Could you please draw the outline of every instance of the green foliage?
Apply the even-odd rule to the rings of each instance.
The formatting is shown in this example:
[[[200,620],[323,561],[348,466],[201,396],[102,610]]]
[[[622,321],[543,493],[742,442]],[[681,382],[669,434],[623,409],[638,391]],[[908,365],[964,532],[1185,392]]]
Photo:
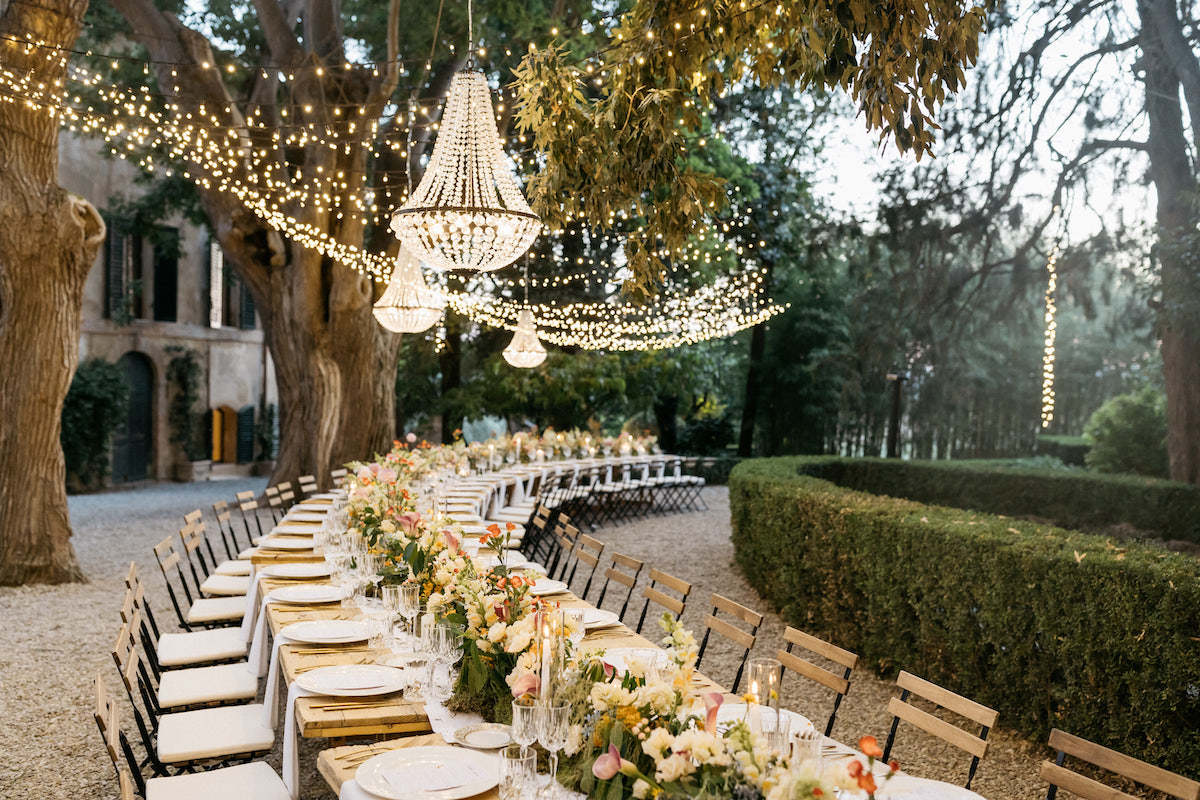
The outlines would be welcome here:
[[[76,371],[64,403],[60,438],[66,466],[67,486],[70,491],[93,491],[103,487],[109,471],[110,443],[112,435],[122,422],[126,413],[129,391],[121,370],[118,366],[98,358],[83,361]]]
[[[1126,473],[1165,478],[1169,475],[1167,448],[1167,424],[1165,395],[1151,387],[1146,387],[1137,392],[1117,396],[1106,402],[1091,416],[1084,428],[1084,438],[1093,446],[1086,458],[1087,467],[1103,472]]]
[[[825,457],[794,460],[798,471],[848,488],[921,502],[996,514],[1035,517],[1068,528],[1100,528],[1124,523],[1143,531],[1153,532],[1165,539],[1180,539],[1200,542],[1200,489],[1192,485],[1128,476],[1112,476],[1041,466],[1024,461],[922,461],[893,459]]]
[[[1120,547],[1101,537],[988,515],[935,507],[845,489],[799,472],[805,458],[743,461],[730,476],[730,501],[737,562],[750,583],[780,610],[786,621],[862,655],[866,665],[886,674],[903,668],[999,710],[1001,723],[1043,742],[1050,727],[1059,727],[1175,771],[1200,778],[1200,665],[1194,633],[1200,629],[1200,561],[1135,544]]]
[[[203,460],[209,456],[209,449],[203,439],[203,428],[200,417],[195,408],[196,404],[201,398],[200,390],[203,377],[203,370],[198,351],[180,346],[169,346],[165,351],[175,354],[169,362],[166,372],[166,378],[172,389],[168,407],[169,442],[178,446],[189,461]]]
[[[1058,459],[1064,464],[1072,466],[1084,466],[1086,457],[1092,445],[1082,436],[1058,436],[1041,434],[1035,438],[1035,452],[1040,456],[1045,456]]]
[[[839,89],[854,98],[868,127],[919,157],[933,148],[933,111],[965,83],[964,67],[975,63],[985,9],[941,0],[904,0],[888,14],[878,14],[867,0],[748,5],[722,1],[702,7],[678,0],[639,0],[609,33],[597,59],[583,67],[565,48],[551,46],[531,52],[516,71],[519,98],[517,121],[537,151],[547,153],[546,165],[527,184],[533,203],[550,228],[564,227],[579,217],[604,227],[614,218],[627,216],[642,223],[626,251],[635,286],[643,291],[656,284],[664,267],[660,249],[678,248],[726,201],[721,177],[686,162],[689,145],[703,143],[707,109],[713,109],[730,88],[742,84]]]

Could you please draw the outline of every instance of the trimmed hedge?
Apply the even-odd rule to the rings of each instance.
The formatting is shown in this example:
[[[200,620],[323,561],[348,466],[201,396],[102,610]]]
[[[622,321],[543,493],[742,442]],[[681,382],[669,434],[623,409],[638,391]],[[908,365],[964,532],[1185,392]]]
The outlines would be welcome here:
[[[1038,435],[1035,439],[1035,454],[1043,456],[1047,456],[1058,459],[1067,465],[1085,467],[1085,459],[1092,446],[1083,436]]]
[[[918,461],[872,458],[811,457],[795,460],[797,470],[852,489],[922,502],[1012,516],[1032,516],[1065,528],[1098,527],[1127,523],[1140,530],[1153,532],[1162,538],[1200,542],[1200,490],[1191,485],[1137,476],[1100,474],[1079,470],[1039,469],[992,461]]]
[[[1134,543],[1121,548],[1102,538],[1048,526],[861,493],[803,474],[813,458],[749,459],[734,469],[729,483],[736,560],[750,583],[792,624],[861,654],[865,664],[884,674],[906,669],[999,710],[1001,722],[1042,742],[1054,726],[1198,779],[1200,771],[1200,561]]]

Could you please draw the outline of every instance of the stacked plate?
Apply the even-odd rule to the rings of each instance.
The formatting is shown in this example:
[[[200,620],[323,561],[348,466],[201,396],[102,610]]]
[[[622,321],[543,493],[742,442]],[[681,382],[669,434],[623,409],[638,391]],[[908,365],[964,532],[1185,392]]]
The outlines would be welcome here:
[[[342,592],[341,588],[325,584],[318,585],[304,584],[277,588],[271,591],[268,596],[268,602],[277,603],[300,604],[316,604],[337,602],[342,599]]]
[[[287,522],[323,522],[326,517],[326,513],[322,512],[304,511],[299,511],[293,512],[289,511],[283,519]]]
[[[530,593],[536,596],[556,594],[566,592],[568,588],[566,583],[559,581],[546,578],[540,578],[530,587]]]
[[[479,794],[495,787],[499,781],[499,762],[497,756],[481,752],[445,746],[428,746],[397,749],[375,756],[359,767],[355,777],[362,789],[387,800],[459,800]]]
[[[391,667],[372,664],[354,664],[352,665],[339,665],[315,668],[296,677],[296,683],[304,690],[320,695],[340,697],[365,697],[386,694],[402,690],[407,683],[403,670]]]
[[[584,629],[589,630],[604,628],[621,623],[617,613],[601,609],[591,608],[584,609],[583,621]]]
[[[338,644],[353,643],[367,640],[369,636],[367,625],[359,620],[308,620],[294,623],[280,628],[280,634],[294,642],[309,644]]]
[[[261,569],[260,573],[268,577],[294,579],[310,579],[327,577],[332,574],[328,563],[291,563],[270,565]]]
[[[314,546],[314,540],[310,537],[272,536],[263,537],[257,545],[262,548],[281,550],[312,550]]]

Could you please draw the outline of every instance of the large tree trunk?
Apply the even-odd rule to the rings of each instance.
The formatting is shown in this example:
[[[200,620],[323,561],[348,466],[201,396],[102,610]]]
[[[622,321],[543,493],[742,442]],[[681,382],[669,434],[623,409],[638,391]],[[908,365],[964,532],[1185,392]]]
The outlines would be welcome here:
[[[64,463],[60,440],[62,406],[77,364],[84,281],[105,235],[104,224],[93,206],[58,187],[58,118],[18,102],[0,105],[0,334],[0,498],[0,584],[57,583],[84,579],[71,546]],[[87,0],[44,1],[38,4],[10,3],[0,18],[0,62],[18,74],[31,74],[37,83],[50,85],[65,78],[65,65],[46,60],[43,48],[25,50],[18,42],[26,39],[66,48],[75,42]]]
[[[201,201],[229,264],[240,274],[254,297],[274,365],[280,404],[280,448],[272,481],[291,480],[308,473],[327,486],[331,468],[390,449],[395,433],[394,397],[399,337],[382,330],[372,316],[375,287],[371,280],[315,251],[285,239],[249,211],[236,196],[204,181],[198,184]],[[269,129],[247,126],[216,71],[204,66],[215,62],[209,42],[146,0],[111,0],[158,63],[159,86],[174,87],[173,99],[184,112],[219,109],[220,122],[242,139],[265,151],[272,149]],[[327,69],[319,75],[304,69],[301,80],[289,82],[294,101],[307,104],[312,119],[322,116],[331,129],[341,122],[327,98],[363,107],[365,119],[379,118],[390,91],[379,76],[360,67]],[[313,46],[330,67],[342,59],[333,36],[299,44],[280,4],[267,0],[258,5],[259,19],[277,65],[298,68],[314,59]],[[322,203],[282,200],[279,210],[310,230],[321,231],[332,241],[362,247],[365,232],[361,222],[338,218],[342,200],[331,187],[332,197]],[[347,188],[360,189],[368,173],[365,149],[353,148],[348,152],[309,144],[289,166],[298,173],[352,176]],[[265,104],[275,93],[273,77],[254,87],[251,100]],[[233,169],[236,177],[248,184],[252,166],[243,162]],[[305,7],[319,17],[333,10],[316,1]]]
[[[1200,288],[1197,270],[1200,260],[1195,252],[1196,218],[1191,199],[1196,189],[1195,170],[1189,159],[1180,100],[1180,73],[1187,74],[1176,58],[1169,57],[1167,36],[1179,25],[1174,3],[1169,0],[1143,0],[1137,4],[1142,22],[1142,47],[1148,129],[1147,146],[1157,197],[1157,217],[1163,302],[1159,322],[1168,415],[1168,449],[1171,479],[1189,483],[1200,483]]]

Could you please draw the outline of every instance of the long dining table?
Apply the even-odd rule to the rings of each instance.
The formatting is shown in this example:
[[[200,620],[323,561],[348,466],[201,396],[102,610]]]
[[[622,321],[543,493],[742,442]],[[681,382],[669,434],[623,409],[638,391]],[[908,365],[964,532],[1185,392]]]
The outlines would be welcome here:
[[[295,724],[301,737],[329,739],[332,746],[318,754],[317,769],[335,793],[341,794],[343,786],[353,779],[359,767],[375,755],[394,750],[435,745],[458,746],[433,731],[424,703],[405,700],[402,691],[390,696],[371,696],[360,698],[296,697]],[[279,645],[279,675],[288,687],[300,675],[315,668],[348,664],[370,664],[391,651],[372,648],[364,642],[337,645],[286,643]],[[266,602],[263,607],[271,635],[276,638],[287,625],[308,620],[350,620],[363,618],[358,608],[343,608],[340,603],[303,604]],[[580,647],[586,650],[614,648],[658,648],[658,644],[642,636],[619,621],[613,625],[586,631]],[[323,561],[323,555],[314,551],[262,548],[253,556],[256,570],[270,565]],[[905,776],[893,790],[902,792],[937,787],[936,796],[950,800],[984,800],[978,795],[960,787]],[[822,744],[822,756],[829,760],[862,756],[854,748],[826,737]],[[557,603],[563,608],[588,608],[592,605],[568,590],[542,598]],[[276,589],[297,584],[298,580],[261,576],[259,587],[261,597]],[[724,687],[700,673],[695,673],[693,688],[698,692],[726,692]],[[500,797],[495,787],[476,796],[486,800]],[[369,796],[360,788],[352,792],[356,798]],[[478,558],[495,554],[486,549],[479,552]],[[350,739],[371,739],[365,743],[346,743]],[[741,702],[740,698],[725,695],[728,702]],[[886,764],[875,764],[881,773],[887,770]],[[883,791],[879,796],[884,798],[891,792]]]

